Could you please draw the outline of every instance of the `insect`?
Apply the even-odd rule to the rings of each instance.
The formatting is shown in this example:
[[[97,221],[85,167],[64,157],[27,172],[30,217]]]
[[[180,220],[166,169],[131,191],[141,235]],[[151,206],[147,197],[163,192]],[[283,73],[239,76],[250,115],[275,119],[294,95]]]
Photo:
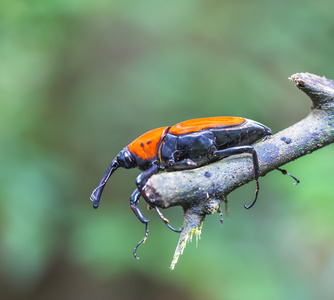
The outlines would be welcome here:
[[[136,185],[137,187],[130,197],[130,207],[138,219],[146,226],[144,238],[138,243],[134,250],[134,257],[138,259],[136,255],[137,248],[141,243],[145,242],[148,235],[148,225],[149,220],[145,218],[137,206],[141,195],[151,208],[155,209],[162,221],[173,231],[180,232],[169,225],[169,220],[163,216],[161,212],[155,204],[154,200],[147,197],[144,190],[146,184],[151,176],[157,173],[161,170],[170,171],[193,169],[219,160],[229,156],[245,153],[251,154],[254,170],[254,179],[256,182],[255,198],[250,205],[244,207],[248,209],[254,205],[258,197],[259,185],[258,179],[259,175],[259,167],[257,154],[252,144],[261,138],[271,135],[271,129],[262,124],[255,121],[240,117],[228,117],[215,117],[194,119],[182,122],[170,127],[161,127],[150,131],[140,136],[119,152],[119,154],[114,158],[102,179],[97,187],[93,192],[91,196],[94,209],[99,206],[101,195],[106,183],[115,170],[120,167],[128,169],[137,167],[143,171],[136,179]]]

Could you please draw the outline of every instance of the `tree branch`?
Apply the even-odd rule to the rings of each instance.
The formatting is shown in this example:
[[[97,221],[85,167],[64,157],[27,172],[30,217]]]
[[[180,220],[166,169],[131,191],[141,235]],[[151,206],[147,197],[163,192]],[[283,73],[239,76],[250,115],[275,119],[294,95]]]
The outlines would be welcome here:
[[[152,198],[158,207],[165,208],[178,205],[184,208],[184,222],[178,245],[170,268],[173,269],[187,242],[194,232],[199,235],[206,215],[214,213],[219,207],[220,202],[224,200],[228,194],[237,188],[253,180],[253,166],[250,155],[245,154],[228,157],[216,163],[195,169],[176,172],[162,173],[152,176],[146,186],[145,191],[148,196]],[[260,176],[264,176],[269,172],[287,163],[329,144],[334,141],[334,81],[308,73],[298,73],[293,75],[289,79],[295,82],[297,87],[309,96],[313,103],[310,114],[304,119],[290,127],[283,130],[265,140],[254,145],[259,158]]]

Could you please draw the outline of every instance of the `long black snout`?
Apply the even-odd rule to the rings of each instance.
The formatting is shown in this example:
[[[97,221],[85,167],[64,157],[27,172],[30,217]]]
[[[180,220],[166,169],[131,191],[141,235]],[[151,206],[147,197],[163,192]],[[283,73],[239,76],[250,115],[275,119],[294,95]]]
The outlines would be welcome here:
[[[119,166],[119,165],[116,158],[115,158],[108,168],[106,172],[102,178],[99,184],[94,190],[92,193],[90,198],[93,202],[93,208],[97,209],[98,208],[101,196],[101,195],[106,184],[110,177],[113,173]]]

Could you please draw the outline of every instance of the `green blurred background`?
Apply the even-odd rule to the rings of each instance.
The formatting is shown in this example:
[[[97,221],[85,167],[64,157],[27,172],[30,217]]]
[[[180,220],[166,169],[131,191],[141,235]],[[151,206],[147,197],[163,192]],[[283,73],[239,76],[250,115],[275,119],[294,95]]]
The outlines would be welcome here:
[[[142,200],[140,206],[146,217],[151,218],[149,240],[138,249],[139,262],[132,257],[133,246],[143,237],[144,227],[129,209],[129,199],[138,170],[119,170],[112,177],[104,192],[100,208],[93,211],[89,197],[111,161],[120,150],[139,135],[153,128],[172,124],[191,118],[224,115],[243,116],[264,123],[276,132],[298,121],[308,114],[312,102],[287,79],[293,73],[305,71],[334,78],[333,63],[334,36],[333,1],[274,1],[236,1],[184,0],[175,2],[154,0],[130,1],[99,0],[95,1],[67,0],[2,0],[0,4],[0,168],[0,299],[7,299],[250,299],[334,299],[334,206],[332,145],[287,165],[287,170],[301,180],[300,186],[293,186],[293,181],[277,172],[272,172],[260,180],[261,189],[257,205],[247,212],[242,205],[252,200],[255,186],[253,182],[229,195],[230,215],[221,226],[217,214],[206,218],[199,245],[189,244],[173,272],[169,268],[179,235],[168,230],[153,211],[147,211]],[[163,211],[175,228],[182,225],[181,207]]]

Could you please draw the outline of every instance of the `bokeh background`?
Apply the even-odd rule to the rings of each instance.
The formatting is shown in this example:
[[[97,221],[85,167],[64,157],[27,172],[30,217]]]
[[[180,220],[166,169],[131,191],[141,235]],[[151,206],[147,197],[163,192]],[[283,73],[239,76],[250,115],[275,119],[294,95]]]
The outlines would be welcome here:
[[[260,179],[261,189],[257,205],[249,211],[243,208],[243,204],[252,200],[255,186],[254,181],[232,193],[229,198],[230,215],[221,226],[218,214],[207,217],[198,246],[189,244],[173,272],[169,268],[179,235],[168,230],[153,211],[147,211],[143,200],[140,206],[147,218],[151,219],[149,240],[138,249],[139,262],[132,257],[133,246],[143,237],[144,227],[129,209],[129,199],[138,170],[118,170],[107,184],[99,210],[93,210],[89,197],[111,161],[120,150],[139,135],[153,128],[173,124],[190,118],[229,115],[243,116],[269,125],[275,133],[306,117],[312,102],[287,79],[293,73],[306,71],[334,79],[333,60],[334,38],[333,1],[272,0],[236,1],[184,0],[175,2],[154,0],[130,1],[99,0],[95,1],[67,0],[2,0],[0,4],[0,230],[0,299],[9,299],[247,299],[333,299],[334,259],[333,145],[284,166],[302,182],[294,187],[293,181],[275,171]],[[182,225],[181,207],[163,211],[175,228]]]

